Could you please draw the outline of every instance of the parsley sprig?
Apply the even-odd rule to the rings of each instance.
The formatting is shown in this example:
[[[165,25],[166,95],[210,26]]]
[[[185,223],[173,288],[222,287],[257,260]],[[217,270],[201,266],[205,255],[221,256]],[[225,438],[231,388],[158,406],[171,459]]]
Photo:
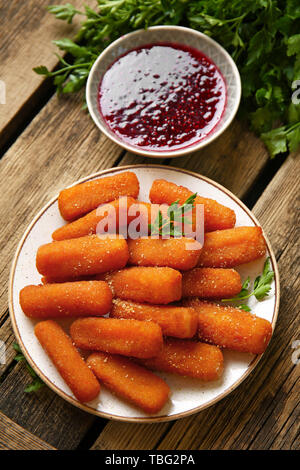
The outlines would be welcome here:
[[[181,206],[178,200],[172,203],[168,208],[165,217],[162,213],[160,209],[153,224],[149,224],[149,231],[152,236],[168,236],[179,237],[184,236],[184,231],[182,230],[188,226],[192,226],[192,210],[194,206],[195,200],[197,193],[195,193],[187,198],[185,202]]]
[[[27,393],[35,392],[37,391],[44,386],[44,383],[38,376],[32,368],[28,363],[20,348],[20,347],[17,343],[13,343],[13,347],[16,352],[18,353],[14,358],[14,360],[18,362],[23,361],[25,362],[27,370],[32,378],[33,379],[31,383],[25,387],[24,391]]]
[[[271,289],[271,285],[274,277],[274,273],[271,269],[270,257],[268,257],[265,262],[262,274],[257,277],[254,282],[253,290],[250,289],[250,278],[248,277],[243,284],[240,293],[234,297],[229,299],[222,299],[222,302],[234,302],[248,299],[249,298],[254,295],[257,300],[261,300],[268,295]],[[249,306],[245,304],[240,304],[238,307],[250,312]]]

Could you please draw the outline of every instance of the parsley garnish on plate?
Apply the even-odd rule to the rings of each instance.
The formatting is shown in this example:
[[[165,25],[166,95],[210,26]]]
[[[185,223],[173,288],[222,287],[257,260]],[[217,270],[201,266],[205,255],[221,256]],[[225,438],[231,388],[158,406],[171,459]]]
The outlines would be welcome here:
[[[252,291],[250,288],[250,278],[248,277],[244,282],[241,290],[239,294],[232,298],[228,299],[222,299],[222,302],[234,302],[238,301],[245,300],[254,295],[257,300],[261,300],[269,294],[274,276],[274,273],[271,269],[270,257],[268,257],[265,262],[262,274],[255,279]],[[244,304],[240,304],[238,307],[246,311],[250,311],[251,310],[248,305]]]
[[[160,209],[153,224],[149,224],[149,231],[151,236],[155,236],[159,235],[168,236],[179,237],[184,236],[183,230],[184,226],[192,226],[192,215],[191,210],[194,206],[195,200],[197,193],[195,193],[188,197],[184,203],[180,205],[178,200],[172,203],[168,208],[165,217],[162,213]]]
[[[242,81],[242,96],[240,115],[250,122],[252,129],[261,137],[269,151],[271,158],[282,152],[295,151],[300,143],[300,103],[297,82],[300,78],[300,11],[299,0],[233,0],[229,2],[225,0],[204,0],[200,1],[174,0],[98,0],[98,8],[94,10],[87,6],[79,10],[71,4],[49,6],[48,10],[59,19],[71,24],[75,14],[84,19],[74,41],[65,38],[53,42],[61,50],[68,53],[69,61],[58,55],[62,68],[53,72],[43,65],[33,69],[39,74],[52,77],[59,93],[71,93],[80,90],[85,84],[90,70],[97,57],[111,42],[132,31],[157,25],[182,25],[198,30],[218,41],[231,55],[238,67]],[[292,100],[293,92],[297,97]]]
[[[24,391],[27,393],[35,392],[45,385],[44,384],[44,383],[38,376],[26,360],[26,359],[21,350],[19,345],[15,342],[13,345],[14,350],[18,353],[14,358],[14,360],[18,362],[23,361],[25,362],[26,366],[27,369],[32,378],[33,379],[31,383],[25,387]]]

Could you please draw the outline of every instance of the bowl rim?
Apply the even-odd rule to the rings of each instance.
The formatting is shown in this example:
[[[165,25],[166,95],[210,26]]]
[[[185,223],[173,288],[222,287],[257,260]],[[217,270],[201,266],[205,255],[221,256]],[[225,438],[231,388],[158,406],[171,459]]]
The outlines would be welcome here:
[[[234,61],[228,52],[216,41],[202,32],[187,27],[172,25],[159,25],[137,30],[122,36],[114,41],[102,51],[94,63],[89,73],[86,86],[86,99],[88,110],[94,122],[97,126],[106,136],[129,152],[142,156],[147,156],[153,158],[174,158],[189,154],[201,149],[212,142],[222,134],[226,130],[233,120],[237,112],[240,103],[242,90],[240,74]],[[92,86],[93,78],[104,56],[113,49],[121,44],[126,38],[137,36],[147,31],[160,30],[158,29],[178,31],[178,30],[200,37],[224,55],[234,74],[237,84],[237,96],[230,115],[225,123],[216,131],[208,134],[208,136],[196,143],[178,150],[168,151],[159,151],[142,149],[127,143],[118,137],[112,132],[110,133],[107,128],[100,120],[98,109],[95,113],[92,98]]]
[[[265,353],[259,355],[255,355],[246,370],[239,379],[216,397],[203,404],[186,411],[177,413],[170,415],[138,417],[126,417],[108,413],[93,408],[86,403],[82,403],[62,390],[45,375],[39,368],[31,357],[24,344],[18,327],[14,309],[13,292],[13,286],[14,275],[19,255],[25,241],[28,235],[37,221],[51,205],[57,201],[58,194],[48,201],[46,205],[39,211],[27,227],[17,247],[12,263],[10,273],[8,289],[9,305],[9,313],[13,331],[20,347],[27,361],[33,369],[48,387],[69,403],[80,409],[96,416],[115,421],[135,423],[154,423],[172,421],[190,416],[204,410],[217,403],[227,396],[241,384],[253,371]],[[225,187],[211,179],[201,174],[178,167],[164,165],[140,163],[140,164],[115,167],[98,171],[82,178],[67,187],[70,187],[107,174],[114,173],[141,168],[156,168],[172,170],[176,172],[184,173],[209,183],[223,192],[236,202],[247,214],[256,226],[262,227],[251,211],[241,200]],[[275,256],[268,238],[264,232],[263,232],[274,272],[275,292],[274,291],[275,301],[272,320],[272,337],[278,319],[280,296],[280,281],[279,272]]]

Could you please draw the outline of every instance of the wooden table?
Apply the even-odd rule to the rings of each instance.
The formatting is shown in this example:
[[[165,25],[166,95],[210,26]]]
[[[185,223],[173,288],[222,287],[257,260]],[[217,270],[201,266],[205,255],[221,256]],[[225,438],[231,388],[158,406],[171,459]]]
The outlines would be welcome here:
[[[0,366],[0,449],[229,449],[299,449],[299,409],[296,404],[299,397],[299,367],[292,362],[293,342],[300,339],[298,313],[299,285],[297,233],[300,168],[300,153],[270,161],[263,145],[247,128],[236,120],[218,140],[200,152],[186,157],[167,161],[146,159],[129,154],[103,136],[95,126],[88,114],[81,111],[82,96],[57,98],[50,82],[32,72],[32,67],[44,63],[52,70],[58,63],[50,40],[72,34],[74,27],[58,21],[45,11],[45,5],[52,2],[28,0],[24,2],[0,0],[2,31],[0,57],[0,79],[6,83],[6,104],[0,104],[1,200],[1,256],[0,260],[1,286],[0,339],[6,343],[6,364]],[[281,278],[281,300],[279,318],[274,335],[266,353],[256,369],[239,388],[216,405],[200,413],[181,420],[158,424],[127,424],[104,420],[85,413],[67,403],[46,387],[35,394],[24,394],[24,388],[30,379],[24,364],[15,362],[12,344],[14,340],[7,305],[7,284],[10,266],[17,244],[27,225],[44,204],[60,190],[79,178],[102,169],[141,162],[163,163],[188,169],[216,180],[241,198],[259,219],[271,241],[279,266]]]

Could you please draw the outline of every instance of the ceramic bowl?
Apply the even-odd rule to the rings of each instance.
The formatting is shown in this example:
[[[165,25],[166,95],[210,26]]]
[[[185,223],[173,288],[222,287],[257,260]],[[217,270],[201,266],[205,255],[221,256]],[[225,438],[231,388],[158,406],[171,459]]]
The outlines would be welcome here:
[[[238,70],[234,62],[225,49],[212,39],[204,34],[188,28],[176,26],[157,26],[151,27],[146,30],[139,30],[123,36],[115,41],[102,52],[95,62],[90,72],[87,83],[86,92],[86,99],[89,111],[91,116],[98,128],[112,140],[127,150],[139,155],[157,158],[172,158],[193,152],[202,148],[210,143],[223,133],[232,121],[238,109],[241,95],[241,83]],[[206,137],[192,145],[180,149],[159,151],[155,150],[151,150],[132,145],[122,139],[111,130],[99,112],[98,97],[99,84],[104,74],[111,64],[119,57],[129,51],[138,47],[148,44],[163,43],[176,43],[188,46],[199,50],[211,59],[219,69],[224,77],[227,89],[227,100],[223,114],[217,125]]]

